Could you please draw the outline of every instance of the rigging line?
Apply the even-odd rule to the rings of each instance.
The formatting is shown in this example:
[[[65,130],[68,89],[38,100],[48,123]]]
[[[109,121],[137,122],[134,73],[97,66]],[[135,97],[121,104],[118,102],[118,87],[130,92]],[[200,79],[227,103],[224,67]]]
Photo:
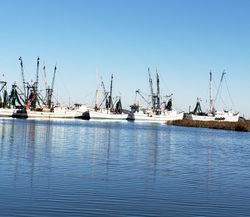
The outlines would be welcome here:
[[[208,102],[209,96],[209,88],[210,90],[209,86],[210,86],[208,83],[205,95],[205,99],[204,97],[205,100],[201,100],[205,102],[203,105],[203,108],[206,108],[204,109],[209,110],[209,106]]]
[[[135,93],[134,104],[138,103],[137,102],[137,100],[139,105],[139,99],[138,101],[137,99],[138,95],[137,97],[137,91],[135,91]]]
[[[166,91],[167,92],[171,92],[168,87],[167,84],[167,83],[162,75],[159,71],[157,67],[157,73],[158,73],[161,80],[162,81],[160,82],[164,84],[160,86],[163,87],[165,87]],[[165,89],[161,88],[163,91],[161,92],[165,91],[163,90]]]
[[[217,110],[220,105],[220,103],[222,103],[222,107],[224,103],[222,99],[221,95],[220,91],[221,93],[222,85],[220,81],[218,88],[217,87],[215,83],[214,81],[214,83],[216,90],[216,96],[214,101],[214,105],[216,100],[217,104]]]
[[[55,105],[54,103],[54,106],[59,105],[57,104],[61,105],[59,102],[61,101],[54,95],[51,96],[54,98],[54,99],[56,103]],[[59,98],[60,98],[60,97],[59,96]]]
[[[222,91],[223,85],[221,82],[220,90],[218,94],[219,97],[222,104],[222,107],[223,105],[226,109],[229,109],[225,101],[222,96]],[[222,108],[223,111],[223,106]]]
[[[217,92],[216,96],[215,101],[218,99],[220,99],[221,104],[222,102],[222,107],[223,105],[226,109],[230,109],[229,108],[222,96],[223,81],[222,83],[223,79],[224,79],[226,83],[226,78],[225,74],[223,75],[222,75],[219,86],[217,90]],[[229,92],[228,85],[227,88],[228,94],[230,94]],[[232,103],[232,100],[231,101]],[[233,103],[232,104],[233,106]]]
[[[48,87],[47,83],[47,79],[46,70],[45,61],[43,61],[43,76],[45,88],[46,90]]]
[[[67,85],[67,81],[66,83],[63,77],[61,72],[56,71],[57,75],[57,78],[58,82],[56,82],[57,89],[60,88],[62,88],[66,93],[65,95],[67,94],[68,96],[72,96],[71,92],[68,87]],[[58,96],[61,98],[62,98],[62,96]],[[67,96],[63,96],[65,97]]]
[[[147,92],[141,91],[139,88],[140,93],[144,96],[150,97],[150,94],[146,93]]]
[[[93,95],[95,96],[91,97],[91,102],[89,102],[91,107],[93,107],[97,104],[101,104],[97,101],[99,101],[99,92],[101,92],[101,90],[103,79],[101,75],[99,73],[98,68],[96,71],[96,88]]]
[[[216,102],[219,94],[220,88],[221,85],[219,84],[218,88],[217,86],[214,80],[213,79],[213,83],[214,85],[216,90],[216,94],[214,99],[213,106],[215,106],[215,102]]]
[[[222,107],[223,105],[227,110],[228,108],[228,107],[223,98],[221,94],[219,94],[219,97],[222,103]],[[222,109],[223,111],[223,106]]]
[[[139,101],[140,97],[143,101],[144,102],[148,103],[147,104],[148,107],[150,104],[150,103],[144,96],[141,92],[140,89],[137,89],[135,93],[135,98],[136,96],[135,100],[138,100],[138,104],[139,102],[141,107],[142,105],[142,104],[140,100]]]
[[[216,96],[216,99],[218,95],[222,93],[220,93],[222,89],[223,78],[224,79],[226,73],[224,72],[226,71],[223,71],[220,81],[219,85]]]
[[[174,111],[176,109],[182,111],[184,111],[183,108],[180,107],[179,104],[177,104],[175,99],[172,98],[172,100],[174,107],[173,105]]]
[[[225,76],[225,80],[224,78],[226,85],[227,91],[231,102],[234,110],[236,110],[236,107],[231,96],[228,86],[227,81]]]

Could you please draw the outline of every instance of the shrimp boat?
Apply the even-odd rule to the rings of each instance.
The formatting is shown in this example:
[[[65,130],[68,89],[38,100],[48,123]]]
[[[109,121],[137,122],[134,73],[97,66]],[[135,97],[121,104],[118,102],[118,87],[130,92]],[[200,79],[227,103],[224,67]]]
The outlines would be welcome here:
[[[14,109],[8,108],[8,97],[7,90],[6,85],[7,87],[7,82],[3,81],[0,80],[0,86],[1,84],[0,89],[0,117],[12,117],[13,111],[14,113]]]
[[[184,112],[179,112],[174,109],[173,110],[172,101],[172,94],[168,96],[166,96],[166,100],[161,101],[160,90],[160,84],[159,75],[156,71],[157,88],[157,92],[155,93],[154,94],[153,87],[153,83],[150,72],[150,70],[148,67],[149,81],[151,93],[151,100],[149,101],[141,94],[140,90],[136,90],[136,98],[139,94],[143,100],[147,103],[147,108],[143,108],[138,104],[140,103],[134,103],[134,104],[129,107],[131,107],[131,111],[128,115],[128,120],[140,122],[146,122],[165,123],[169,121],[182,120],[183,118]]]
[[[20,62],[23,81],[23,93],[19,94],[23,96],[23,104],[22,108],[17,109],[14,111],[12,116],[16,118],[35,118],[42,119],[65,118],[83,118],[83,114],[87,111],[87,107],[85,105],[77,104],[73,107],[69,107],[58,104],[55,105],[53,101],[52,101],[55,78],[57,68],[55,65],[51,86],[47,85],[46,81],[46,95],[47,96],[43,97],[38,90],[39,66],[39,57],[37,58],[37,62],[36,81],[32,83],[26,82],[24,78],[24,74],[22,58],[19,58]],[[45,76],[46,75],[45,66],[43,68]]]
[[[39,110],[21,109],[15,110],[14,114],[13,112],[13,117],[18,118],[22,118],[41,119],[45,119],[64,118],[83,118],[83,113],[87,111],[87,107],[83,105],[81,107],[71,108],[66,106],[62,106],[58,105],[51,109],[44,108]]]
[[[8,95],[7,88],[7,82],[5,81],[0,81],[0,117],[12,117],[13,115],[13,114],[17,108],[20,108],[21,104],[20,100],[17,94],[17,88],[16,84],[13,84],[12,87],[11,93],[12,94]]]
[[[200,121],[218,121],[237,122],[239,119],[239,112],[235,112],[232,110],[225,109],[222,111],[218,111],[215,109],[215,105],[216,99],[213,99],[212,94],[212,72],[210,72],[210,83],[209,87],[210,91],[209,109],[208,112],[202,112],[201,106],[200,103],[201,101],[198,97],[197,100],[196,105],[194,110],[190,113],[187,116],[188,119]],[[216,97],[217,96],[218,96],[223,79],[226,73],[224,72],[223,71],[221,78],[219,88],[217,91]]]
[[[91,120],[120,121],[126,121],[127,117],[127,114],[123,113],[121,99],[121,97],[116,97],[114,100],[112,95],[113,87],[113,73],[111,76],[110,91],[108,92],[105,87],[103,82],[102,80],[101,85],[103,89],[103,95],[104,95],[101,101],[102,102],[98,104],[97,100],[99,91],[97,89],[96,94],[96,99],[95,106],[93,109],[89,109],[89,116]]]

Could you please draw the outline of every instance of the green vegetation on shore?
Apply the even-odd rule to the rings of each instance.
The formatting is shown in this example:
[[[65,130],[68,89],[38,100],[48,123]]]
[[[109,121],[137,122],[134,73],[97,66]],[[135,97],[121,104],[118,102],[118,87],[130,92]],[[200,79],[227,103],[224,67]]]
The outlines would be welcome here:
[[[190,127],[205,128],[215,129],[232,130],[237,131],[250,132],[250,121],[246,120],[241,120],[237,122],[233,122],[215,121],[202,121],[184,120],[176,120],[178,121],[173,121],[167,124],[171,125],[180,126]]]

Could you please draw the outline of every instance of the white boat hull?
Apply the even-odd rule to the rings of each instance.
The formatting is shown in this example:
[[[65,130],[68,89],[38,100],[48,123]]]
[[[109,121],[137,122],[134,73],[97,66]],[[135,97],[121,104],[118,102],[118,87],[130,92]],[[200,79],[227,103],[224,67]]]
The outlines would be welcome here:
[[[0,117],[12,117],[15,110],[16,109],[6,108],[0,108]]]
[[[236,114],[225,112],[226,113],[222,112],[219,112],[214,115],[215,116],[209,115],[203,115],[205,116],[201,115],[197,115],[191,114],[190,117],[191,120],[204,121],[220,121],[233,122],[237,122],[239,119],[239,115],[238,113]]]
[[[91,120],[101,120],[118,121],[126,121],[127,119],[127,114],[121,113],[123,114],[116,114],[109,111],[105,109],[101,110],[97,110],[99,111],[92,110],[89,110],[90,121]]]
[[[173,111],[165,112],[165,114],[158,115],[152,114],[153,115],[143,113],[142,111],[139,112],[131,113],[128,115],[128,119],[137,122],[150,122],[161,123],[165,123],[169,121],[180,120],[182,120],[184,115],[184,113],[183,112],[177,113],[179,112]]]
[[[53,110],[55,111],[40,111],[22,110],[16,110],[13,115],[13,117],[20,118],[45,119],[64,118],[83,118],[83,114],[86,113],[87,109],[86,107],[86,109],[82,107],[81,107],[77,109],[70,109],[63,107],[58,107]]]

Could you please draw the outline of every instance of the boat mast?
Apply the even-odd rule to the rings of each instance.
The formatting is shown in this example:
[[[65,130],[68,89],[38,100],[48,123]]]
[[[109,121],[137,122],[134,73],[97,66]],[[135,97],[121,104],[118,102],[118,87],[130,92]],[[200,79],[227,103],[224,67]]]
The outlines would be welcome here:
[[[48,96],[47,100],[47,104],[50,109],[52,105],[52,97],[54,88],[55,78],[57,68],[55,65],[54,70],[53,77],[51,85],[51,87],[48,87],[47,90],[47,98]]]
[[[109,92],[107,92],[103,81],[101,76],[101,85],[103,92],[104,97],[103,98],[102,102],[98,105],[97,106],[98,98],[99,91],[97,88],[96,92],[95,107],[96,110],[98,110],[102,105],[105,101],[106,99],[106,109],[110,108],[109,107],[109,97],[108,99],[109,95],[108,97]]]
[[[224,70],[221,77],[220,84],[220,86],[226,73],[225,70]]]
[[[154,108],[154,100],[153,85],[152,80],[150,72],[150,68],[148,68],[149,82],[151,95],[152,107],[153,110]]]
[[[26,103],[28,96],[27,98],[26,91],[26,84],[24,74],[23,64],[21,56],[19,59],[20,60],[21,72],[23,84],[23,93],[25,101]]]
[[[37,61],[36,76],[36,80],[34,86],[34,92],[35,96],[34,107],[36,107],[36,103],[38,99],[38,86],[39,72],[39,62],[40,58],[38,57],[37,56]]]
[[[160,90],[159,79],[159,75],[157,71],[157,68],[156,70],[157,84],[157,108],[159,111],[160,107]]]
[[[45,79],[44,83],[45,81],[44,85],[45,83],[45,89],[49,88],[48,87],[47,80],[46,71],[45,62],[43,68],[44,76],[44,81]]]
[[[212,113],[214,109],[213,106],[212,90],[212,73],[210,70],[210,88],[209,86],[210,90],[210,105],[209,112],[211,112]]]
[[[103,81],[102,79],[101,84],[103,90],[104,98],[106,98],[107,97],[107,93],[104,82]]]
[[[53,78],[51,88],[53,92],[54,89],[55,77],[57,68],[55,65],[54,69]]]
[[[2,91],[7,84],[7,82],[3,81],[0,80],[0,84],[3,86],[0,88],[0,93]]]
[[[39,62],[40,58],[38,56],[37,61],[36,77],[35,90],[35,91],[37,95],[38,90],[38,86],[39,72]]]
[[[96,90],[95,99],[95,104],[94,109],[97,110],[98,108],[97,104],[98,94],[98,89]]]
[[[6,88],[7,82],[3,81],[0,80],[0,86],[1,84],[0,89],[0,108],[5,108],[7,103],[6,101],[7,97],[5,96],[7,96],[6,92],[7,92]],[[3,100],[1,95],[1,93],[3,90]],[[5,87],[5,91],[4,89]]]
[[[46,76],[47,78],[46,74],[46,70],[45,63],[42,64],[44,64],[43,68],[44,76],[45,84],[44,82],[45,86],[46,93],[45,100],[49,99],[48,98],[48,88],[49,88],[47,83],[47,79]]]
[[[112,96],[113,80],[113,73],[111,76],[110,92],[109,97],[109,107],[111,111],[113,111],[113,107]]]

